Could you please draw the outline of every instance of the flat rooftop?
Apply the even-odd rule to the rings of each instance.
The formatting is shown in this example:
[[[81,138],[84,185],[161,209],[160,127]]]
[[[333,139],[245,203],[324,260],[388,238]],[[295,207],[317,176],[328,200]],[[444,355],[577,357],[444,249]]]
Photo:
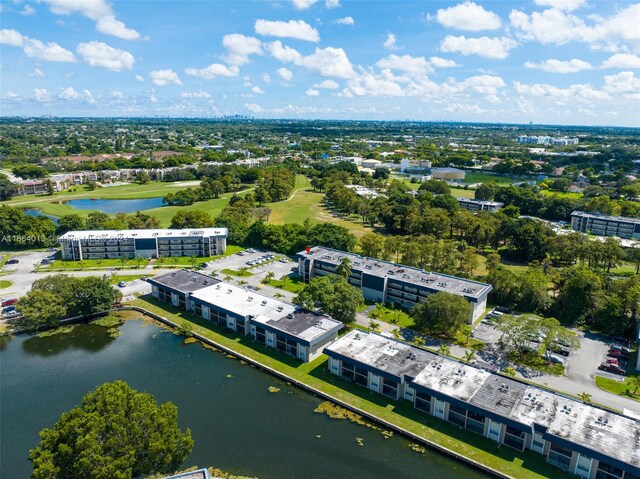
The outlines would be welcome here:
[[[614,221],[632,223],[636,224],[640,224],[640,218],[635,218],[619,216],[608,215],[597,213],[593,213],[581,211],[575,211],[571,213],[572,218],[574,216],[580,217],[595,218]]]
[[[206,288],[200,289],[192,293],[191,297],[198,300],[218,306],[230,312],[242,317],[251,316],[253,317],[264,316],[271,318],[278,318],[289,314],[293,314],[297,308],[296,306],[258,294],[258,293],[223,282],[219,282],[214,285]]]
[[[59,237],[59,241],[65,241],[83,239],[105,240],[112,239],[116,240],[121,239],[149,239],[161,237],[162,238],[199,237],[222,236],[227,236],[227,228],[200,228],[198,229],[145,229],[123,230],[100,230],[70,231]]]
[[[324,349],[325,354],[331,355],[332,352],[359,362],[399,378],[406,376],[414,378],[430,363],[439,357],[437,355],[378,334],[357,330],[353,330]]]
[[[458,202],[477,204],[481,205],[498,206],[504,206],[504,203],[500,202],[484,200],[478,200],[469,198],[459,197],[455,197]]]
[[[340,330],[344,326],[341,322],[333,319],[323,314],[300,309],[296,309],[293,313],[275,319],[261,315],[253,318],[253,321],[296,337],[309,343],[310,344],[324,337]]]
[[[427,272],[417,268],[377,259],[360,256],[355,254],[324,247],[318,246],[311,248],[309,253],[303,251],[297,254],[305,258],[317,260],[337,266],[343,257],[350,258],[352,270],[360,271],[377,276],[425,287],[437,291],[445,291],[450,293],[477,299],[485,296],[492,290],[492,286],[489,284],[434,272]]]
[[[191,293],[218,283],[220,283],[220,280],[214,278],[200,273],[184,269],[179,270],[148,278],[148,282],[160,284],[172,289],[185,293]]]
[[[640,420],[603,409],[560,394],[419,349],[402,342],[376,334],[354,330],[324,349],[326,354],[335,353],[367,366],[385,371],[396,376],[408,375],[413,379],[411,383],[440,393],[529,427],[536,425],[546,428],[546,435],[559,438],[598,454],[602,454],[626,464],[640,468]]]

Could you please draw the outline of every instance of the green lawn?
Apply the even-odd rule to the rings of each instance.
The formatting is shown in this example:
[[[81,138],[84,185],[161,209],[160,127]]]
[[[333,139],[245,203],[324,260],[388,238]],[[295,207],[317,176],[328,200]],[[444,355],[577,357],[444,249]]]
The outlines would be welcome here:
[[[471,189],[468,189],[453,187],[450,188],[451,192],[451,195],[460,197],[473,199],[475,194],[475,191]]]
[[[4,289],[9,288],[13,284],[11,281],[5,280],[0,280],[0,289]]]
[[[386,323],[393,324],[405,328],[410,328],[414,326],[414,322],[410,315],[405,311],[401,309],[392,309],[386,306],[377,306],[369,313],[369,317]]]
[[[90,269],[124,268],[129,269],[146,267],[149,263],[149,259],[142,259],[139,264],[136,260],[131,259],[127,260],[123,263],[120,259],[104,259],[98,260],[88,259],[83,261],[61,260],[55,260],[49,264],[38,267],[38,271],[66,271]]]
[[[184,257],[172,257],[158,258],[154,264],[154,268],[183,267],[192,267],[191,257],[186,256]],[[205,257],[196,257],[198,265],[203,262],[209,262],[224,257],[232,255],[244,250],[244,248],[236,245],[227,245],[225,253],[220,255]]]
[[[480,183],[493,182],[502,185],[511,184],[515,182],[531,178],[515,178],[511,177],[494,175],[486,172],[478,171],[468,171],[467,169],[464,182],[467,183]]]
[[[286,279],[272,279],[267,281],[263,280],[263,284],[267,284],[270,286],[288,291],[292,293],[299,293],[305,288],[305,284],[303,280],[297,277],[288,277],[287,275]]]
[[[323,355],[310,363],[302,363],[273,349],[257,343],[246,337],[223,332],[206,321],[190,313],[182,312],[170,306],[151,299],[138,299],[130,303],[170,319],[174,322],[181,324],[186,321],[192,324],[194,332],[210,339],[223,346],[246,356],[266,366],[274,369],[349,404],[460,454],[496,469],[514,478],[522,479],[567,478],[566,473],[546,463],[543,456],[529,451],[519,452],[506,447],[501,447],[494,442],[414,409],[410,403],[405,401],[393,401],[353,384],[342,380],[327,371],[327,357]]]
[[[634,387],[628,384],[627,378],[624,378],[624,381],[620,381],[595,375],[595,383],[599,388],[611,393],[617,395],[640,401],[640,387],[634,396]]]
[[[541,189],[540,194],[545,196],[561,198],[566,199],[581,199],[584,195],[581,193],[565,192],[559,192]]]
[[[235,270],[226,268],[221,270],[221,273],[227,275],[242,277],[247,277],[254,276],[252,275],[254,274],[247,270]]]

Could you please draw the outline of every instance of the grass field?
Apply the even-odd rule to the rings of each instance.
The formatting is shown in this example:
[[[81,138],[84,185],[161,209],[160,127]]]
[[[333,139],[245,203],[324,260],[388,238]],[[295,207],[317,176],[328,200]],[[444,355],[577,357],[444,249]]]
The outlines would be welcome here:
[[[633,394],[634,388],[628,384],[626,378],[622,382],[612,379],[599,376],[595,376],[595,383],[599,388],[616,395],[621,396],[640,401],[640,388],[635,395]]]
[[[565,199],[579,199],[583,198],[583,193],[563,192],[559,192],[541,189],[539,193],[543,196],[553,197]]]
[[[254,341],[250,338],[224,332],[202,319],[190,313],[183,312],[152,299],[138,299],[130,303],[165,317],[178,324],[191,323],[193,331],[223,346],[281,372],[296,380],[320,390],[338,399],[465,456],[494,468],[512,477],[520,479],[558,479],[567,477],[565,473],[559,469],[547,464],[544,457],[530,451],[520,452],[497,444],[469,431],[462,430],[458,427],[417,410],[408,401],[394,401],[352,383],[342,380],[327,371],[327,357],[323,355],[309,363],[302,363]]]
[[[509,184],[529,178],[523,178],[503,176],[494,175],[489,173],[478,171],[468,171],[467,169],[464,182],[467,183],[478,183],[493,182],[497,184],[505,185]]]
[[[9,288],[13,284],[11,281],[5,280],[0,280],[0,289],[4,289]]]
[[[242,277],[247,277],[254,276],[252,275],[254,274],[247,270],[236,270],[225,268],[227,269],[222,269],[220,273],[227,275]]]
[[[135,274],[137,275],[119,275],[115,274],[117,275],[113,275],[109,278],[110,284],[115,285],[119,283],[120,281],[124,281],[127,282],[139,279],[144,276],[152,276],[151,274],[149,275]]]
[[[279,279],[263,280],[263,283],[276,288],[282,289],[289,292],[298,294],[300,292],[305,288],[305,284],[303,280],[297,277],[289,278],[291,277],[285,277],[288,279]]]

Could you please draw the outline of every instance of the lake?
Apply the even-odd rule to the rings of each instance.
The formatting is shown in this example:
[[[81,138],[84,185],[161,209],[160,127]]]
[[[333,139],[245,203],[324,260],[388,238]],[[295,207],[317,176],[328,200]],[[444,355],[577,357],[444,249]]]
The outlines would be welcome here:
[[[215,466],[232,473],[267,479],[299,478],[304,479],[415,479],[429,477],[444,479],[480,479],[488,476],[442,455],[429,451],[422,455],[412,451],[407,440],[397,436],[385,440],[381,433],[344,420],[334,420],[313,411],[322,400],[223,354],[206,349],[197,343],[185,345],[182,338],[146,322],[135,320],[121,326],[121,335],[116,339],[111,338],[104,327],[93,325],[79,325],[70,333],[43,338],[22,336],[0,339],[0,372],[2,380],[2,393],[0,397],[0,476],[6,479],[23,479],[32,473],[27,451],[37,445],[39,430],[54,425],[61,413],[78,405],[85,394],[104,382],[122,379],[135,389],[152,393],[159,402],[172,401],[178,406],[180,427],[191,429],[196,446],[184,465]],[[277,393],[267,392],[270,385],[282,389]],[[363,438],[363,445],[359,446],[355,438]]]
[[[162,197],[154,197],[156,198],[136,199],[92,199],[84,198],[65,201],[64,204],[68,205],[76,209],[87,210],[97,210],[108,214],[127,213],[131,213],[161,207],[164,205]]]
[[[57,225],[58,225],[58,217],[55,216],[42,213],[40,210],[33,208],[30,208],[23,210],[25,214],[36,217],[41,216],[46,217],[50,219]]]

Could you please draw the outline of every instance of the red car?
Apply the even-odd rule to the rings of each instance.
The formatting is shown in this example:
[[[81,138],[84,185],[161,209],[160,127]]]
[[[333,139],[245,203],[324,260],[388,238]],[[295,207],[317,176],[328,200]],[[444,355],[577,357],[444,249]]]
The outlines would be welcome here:
[[[0,303],[0,307],[2,307],[14,305],[18,302],[18,298],[12,298],[3,301]]]
[[[628,359],[628,354],[623,351],[619,349],[613,349],[613,348],[608,351],[608,356],[618,358]]]
[[[623,375],[627,374],[625,370],[616,365],[606,363],[602,363],[598,368],[598,369],[610,372],[616,374]]]

